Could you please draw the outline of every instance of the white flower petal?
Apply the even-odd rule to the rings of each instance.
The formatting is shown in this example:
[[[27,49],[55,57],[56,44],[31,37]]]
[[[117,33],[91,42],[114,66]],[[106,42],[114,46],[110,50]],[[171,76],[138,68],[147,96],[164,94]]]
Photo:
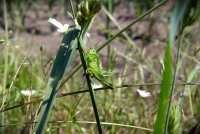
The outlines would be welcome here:
[[[59,29],[63,29],[64,28],[63,23],[62,25],[59,21],[55,20],[57,19],[49,18],[48,22],[52,24],[58,28]]]
[[[137,92],[141,97],[146,98],[151,96],[151,93],[144,90],[137,89],[136,92],[137,90]]]
[[[68,24],[64,24],[63,29],[64,33],[65,32],[68,30],[69,26]]]
[[[87,32],[86,35],[88,38],[92,35],[91,34]]]
[[[64,24],[64,25],[60,23],[60,22],[55,19],[51,18],[49,18],[48,22],[52,24],[58,28],[57,31],[58,32],[63,33],[67,31],[69,27],[69,25],[68,24]]]
[[[103,85],[99,83],[97,84],[98,83],[93,83],[92,86],[93,89],[102,88],[103,86]]]
[[[36,90],[24,89],[26,90],[21,90],[21,94],[25,96],[31,96],[35,94],[36,92]]]
[[[57,32],[62,33],[64,32],[63,29],[57,29]]]

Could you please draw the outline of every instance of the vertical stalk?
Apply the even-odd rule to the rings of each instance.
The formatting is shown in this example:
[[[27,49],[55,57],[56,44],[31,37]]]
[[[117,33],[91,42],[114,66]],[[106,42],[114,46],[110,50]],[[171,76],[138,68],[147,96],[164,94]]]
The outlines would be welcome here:
[[[95,100],[95,97],[93,89],[91,84],[91,80],[89,74],[87,72],[87,66],[84,56],[84,51],[82,47],[82,44],[81,35],[78,40],[78,48],[82,64],[84,70],[85,78],[86,76],[87,83],[89,90],[91,100],[95,116],[97,124],[99,134],[102,134],[102,130],[100,121],[98,112]]]
[[[4,54],[4,68],[3,81],[3,85],[2,94],[6,94],[7,77],[8,75],[7,76],[8,72],[8,29],[7,14],[7,9],[6,0],[3,0],[3,7],[4,15],[5,31],[5,39]],[[5,116],[3,111],[0,116],[2,117],[0,117],[1,121],[1,125],[4,125],[5,120]],[[2,101],[1,108],[0,108],[1,110],[4,106],[4,102],[5,104],[6,98],[8,96],[3,96]],[[4,133],[4,129],[3,126],[0,130],[0,133]]]
[[[178,38],[177,54],[175,60],[175,69],[174,69],[172,82],[170,96],[169,101],[169,105],[167,109],[166,122],[165,131],[164,129],[164,134],[167,134],[168,130],[167,131],[168,127],[169,119],[171,108],[173,95],[175,88],[176,80],[178,69],[178,64],[180,57],[180,48],[182,36],[181,37],[182,33],[178,34],[181,36]]]
[[[74,20],[75,18],[75,13],[73,4],[72,0],[68,0],[70,1],[70,5],[73,17]]]
[[[111,45],[108,45],[107,48],[107,69],[110,71],[112,68],[112,62],[111,64],[112,60],[112,49]],[[113,0],[108,0],[106,1],[105,2],[105,6],[108,12],[112,15],[113,9]],[[109,17],[107,15],[106,20],[106,32],[107,30],[106,39],[109,40],[107,39],[111,38],[110,33],[110,22],[111,22]],[[105,103],[106,105],[107,91],[104,91],[104,101],[103,99],[104,111],[106,107]]]
[[[110,71],[111,67],[111,50],[112,52],[110,44],[107,48],[107,52],[108,56],[107,54],[108,58],[107,57],[108,60],[108,68]],[[106,5],[107,10],[110,12],[111,15],[113,11],[113,0],[107,0]],[[109,30],[110,30],[110,20],[108,16],[106,19],[106,29]],[[110,38],[110,34],[108,32],[106,35],[107,40],[108,39]]]

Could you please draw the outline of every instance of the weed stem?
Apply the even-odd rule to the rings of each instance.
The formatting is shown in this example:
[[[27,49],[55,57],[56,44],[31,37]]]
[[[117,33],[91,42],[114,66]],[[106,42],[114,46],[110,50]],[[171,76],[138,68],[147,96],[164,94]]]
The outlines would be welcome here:
[[[81,35],[78,40],[78,48],[82,64],[84,70],[85,78],[86,76],[87,83],[89,90],[91,100],[95,116],[97,124],[99,134],[102,134],[102,130],[100,121],[98,112],[95,100],[94,92],[91,84],[91,80],[89,74],[87,72],[87,66],[84,56],[84,51],[82,47],[82,44]]]

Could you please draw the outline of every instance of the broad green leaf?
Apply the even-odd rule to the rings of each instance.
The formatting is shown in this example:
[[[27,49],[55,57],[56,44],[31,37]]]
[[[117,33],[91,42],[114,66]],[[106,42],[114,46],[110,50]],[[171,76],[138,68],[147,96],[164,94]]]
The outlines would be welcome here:
[[[164,67],[161,85],[161,88],[159,101],[159,105],[157,117],[156,124],[155,122],[154,134],[164,134],[165,126],[166,126],[167,114],[167,110],[169,105],[170,95],[172,88],[173,69],[172,66],[173,65],[172,60],[172,48],[170,44],[168,42],[165,52]]]
[[[80,29],[73,27],[74,28],[70,28],[68,32],[64,34],[64,37],[60,47],[57,53],[57,55],[55,59],[48,83],[47,89],[46,93],[45,98],[42,104],[39,115],[38,123],[35,128],[36,129],[35,133],[38,134],[43,134],[47,123],[48,122],[48,118],[52,109],[56,95],[58,91],[57,88],[62,78],[64,73],[69,67],[69,66],[73,60],[76,51],[77,45],[77,41],[80,31]]]
[[[190,4],[190,0],[184,0],[184,3],[182,0],[178,0],[176,3],[175,7],[171,15],[170,28],[168,42],[165,51],[164,64],[164,68],[162,76],[161,89],[160,94],[158,111],[156,120],[154,128],[154,134],[164,134],[168,133],[167,130],[168,126],[168,122],[170,109],[170,102],[173,92],[174,85],[173,80],[175,74],[173,74],[173,59],[172,55],[173,49],[173,45],[174,45],[177,34],[184,30],[183,29],[184,18],[187,12],[191,8]]]

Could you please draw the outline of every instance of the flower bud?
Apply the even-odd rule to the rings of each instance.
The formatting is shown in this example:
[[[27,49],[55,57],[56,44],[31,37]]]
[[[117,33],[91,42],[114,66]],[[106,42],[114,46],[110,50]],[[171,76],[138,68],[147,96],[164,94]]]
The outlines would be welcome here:
[[[83,0],[78,7],[77,18],[78,24],[81,26],[85,26],[83,25],[91,21],[92,19],[96,14],[97,13],[99,12],[101,8],[101,4],[99,0]]]

